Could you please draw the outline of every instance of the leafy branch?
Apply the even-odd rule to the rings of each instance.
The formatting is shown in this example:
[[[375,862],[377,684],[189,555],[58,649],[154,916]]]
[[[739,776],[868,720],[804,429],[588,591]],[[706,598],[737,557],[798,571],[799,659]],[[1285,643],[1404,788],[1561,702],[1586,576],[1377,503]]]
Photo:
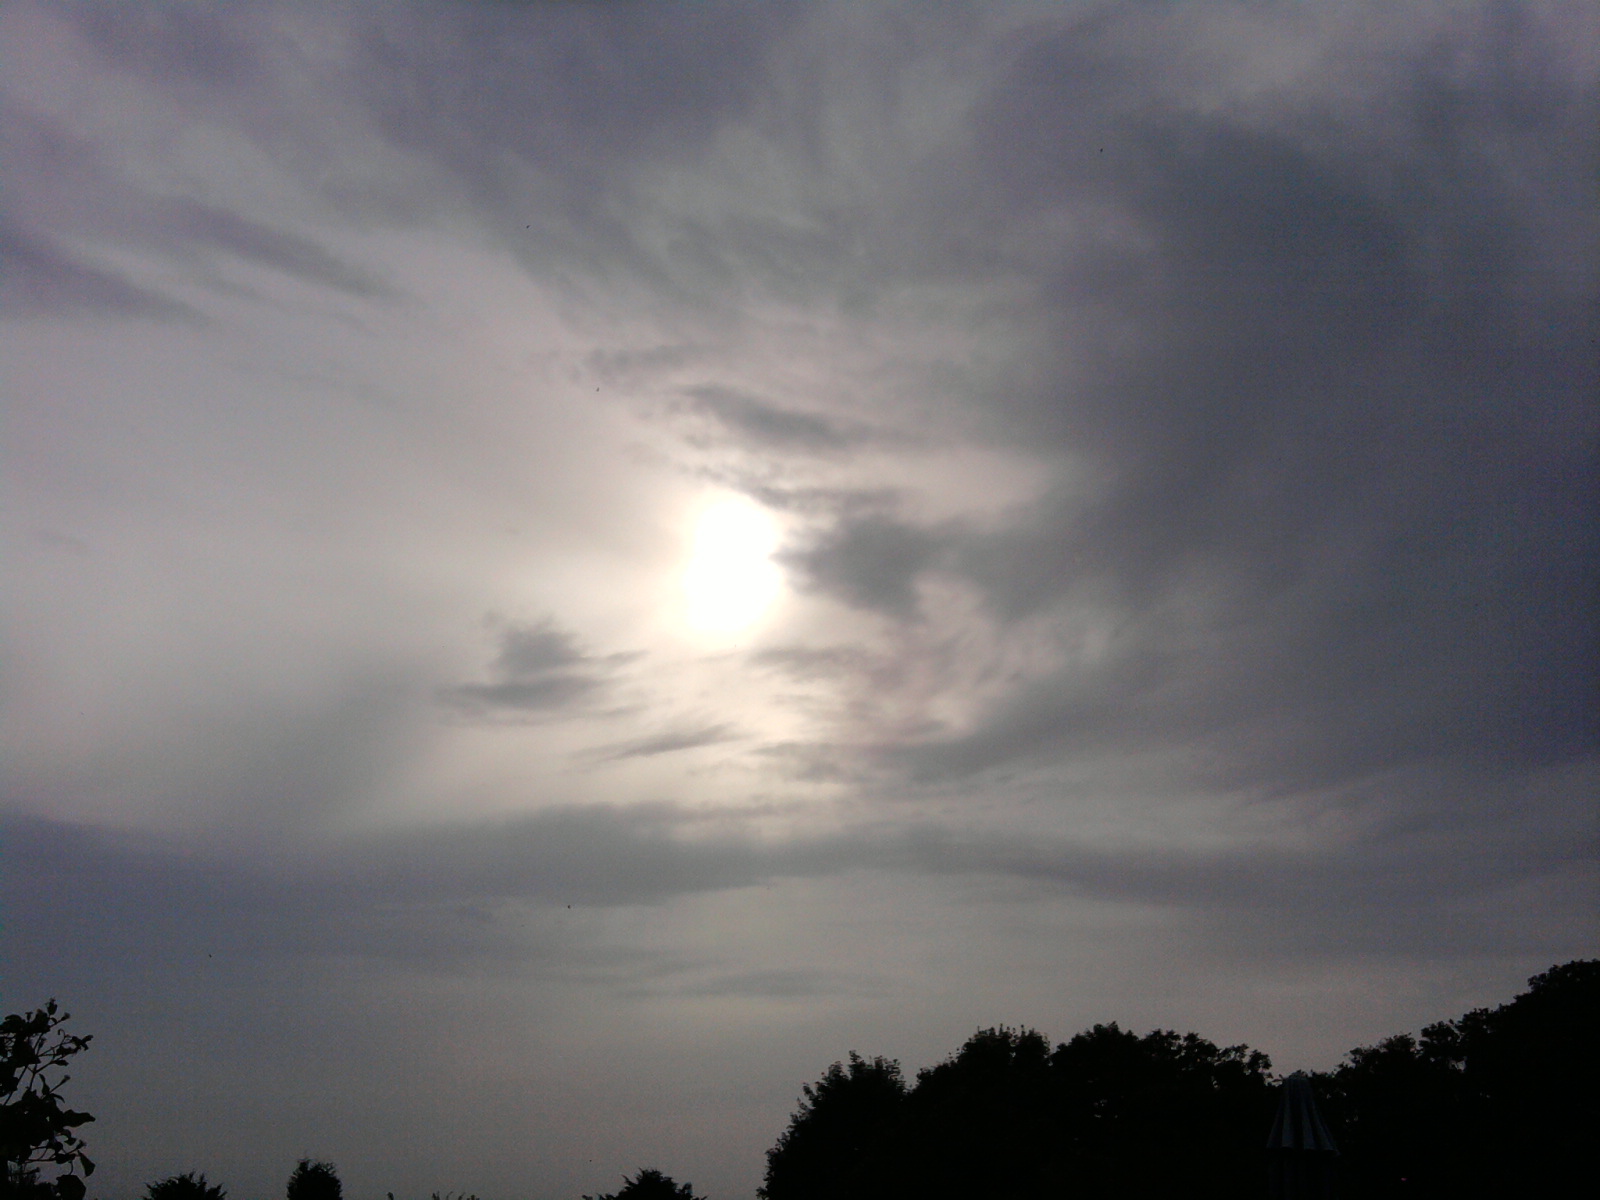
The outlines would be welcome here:
[[[74,1131],[95,1118],[66,1107],[59,1092],[71,1076],[54,1073],[65,1067],[70,1059],[87,1048],[93,1036],[75,1036],[60,1027],[70,1018],[52,999],[41,1009],[0,1019],[0,1160],[4,1161],[6,1191],[21,1193],[34,1188],[40,1166],[65,1167],[69,1175],[57,1181],[54,1191],[64,1200],[82,1196],[82,1182],[69,1174],[78,1168],[85,1177],[93,1173],[95,1163],[83,1152],[84,1142]]]

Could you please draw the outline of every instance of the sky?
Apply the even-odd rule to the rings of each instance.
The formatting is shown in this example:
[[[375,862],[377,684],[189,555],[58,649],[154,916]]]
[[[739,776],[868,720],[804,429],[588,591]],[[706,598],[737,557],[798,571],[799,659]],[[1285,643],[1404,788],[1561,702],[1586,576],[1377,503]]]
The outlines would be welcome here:
[[[1513,996],[1532,972],[1600,952],[1596,858],[1600,306],[1600,14],[1573,3],[40,3],[0,7],[0,731],[0,1004],[11,1013],[57,997],[92,1043],[68,1084],[106,1200],[192,1168],[244,1200],[275,1197],[300,1156],[336,1161],[352,1200],[472,1191],[488,1200],[577,1199],[654,1166],[719,1200],[750,1196],[805,1084],[852,1050],[930,1066],[983,1026],[1171,1028],[1266,1050],[1279,1071],[1330,1068],[1349,1048]]]

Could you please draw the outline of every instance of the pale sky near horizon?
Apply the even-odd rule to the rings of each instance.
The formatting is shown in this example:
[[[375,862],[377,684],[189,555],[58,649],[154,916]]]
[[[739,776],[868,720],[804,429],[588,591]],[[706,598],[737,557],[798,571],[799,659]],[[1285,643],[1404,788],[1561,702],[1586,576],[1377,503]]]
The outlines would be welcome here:
[[[0,7],[0,997],[7,1013],[58,997],[93,1043],[70,1083],[106,1200],[176,1171],[203,1170],[238,1200],[275,1196],[299,1156],[337,1161],[352,1200],[472,1191],[488,1200],[576,1199],[653,1165],[719,1200],[751,1195],[803,1084],[853,1050],[930,1066],[981,1026],[1031,1024],[1059,1041],[1100,1020],[1263,1048],[1280,1070],[1329,1067],[1350,1047],[1513,996],[1534,971],[1596,953],[1596,687],[1600,18],[1587,3],[37,3]]]

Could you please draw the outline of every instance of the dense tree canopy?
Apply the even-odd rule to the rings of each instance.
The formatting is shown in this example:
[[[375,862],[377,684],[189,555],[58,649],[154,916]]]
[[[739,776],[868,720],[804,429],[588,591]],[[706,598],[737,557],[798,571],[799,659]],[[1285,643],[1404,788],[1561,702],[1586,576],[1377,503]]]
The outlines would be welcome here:
[[[1000,1027],[976,1032],[952,1057],[920,1072],[908,1088],[897,1062],[853,1054],[807,1088],[788,1127],[768,1154],[764,1200],[956,1200],[1043,1195],[1095,1197],[1249,1197],[1266,1193],[1265,1144],[1279,1093],[1266,1055],[1245,1046],[1219,1047],[1197,1035],[1158,1030],[1141,1036],[1110,1024],[1096,1026],[1053,1048],[1038,1031]],[[1311,1080],[1338,1146],[1345,1196],[1490,1197],[1561,1194],[1557,1184],[1573,1176],[1600,1125],[1600,962],[1579,960],[1542,973],[1513,1001],[1351,1051],[1339,1069]]]
[[[1352,1051],[1337,1070],[1317,1080],[1329,1116],[1341,1138],[1348,1189],[1365,1196],[1553,1195],[1591,1153],[1600,1113],[1596,1083],[1600,1065],[1600,959],[1561,964],[1529,980],[1529,990],[1496,1009],[1480,1009],[1424,1028],[1419,1038],[1404,1033]]]
[[[799,1200],[826,1194],[843,1200],[890,1195],[903,1169],[901,1139],[906,1088],[897,1063],[881,1058],[867,1060],[852,1052],[848,1065],[836,1061],[815,1085],[805,1085],[799,1111],[768,1157],[768,1168],[763,1196],[770,1200]]]
[[[806,1089],[800,1108],[768,1158],[766,1200],[807,1200],[814,1197],[975,1197],[1110,1191],[1130,1197],[1180,1189],[1192,1196],[1239,1194],[1259,1181],[1261,1143],[1271,1104],[1267,1057],[1242,1046],[1222,1049],[1196,1036],[1162,1031],[1139,1037],[1112,1025],[1096,1027],[1053,1049],[1038,1031],[997,1028],[979,1031],[951,1058],[919,1073],[914,1087],[905,1087],[897,1063],[853,1055]]]

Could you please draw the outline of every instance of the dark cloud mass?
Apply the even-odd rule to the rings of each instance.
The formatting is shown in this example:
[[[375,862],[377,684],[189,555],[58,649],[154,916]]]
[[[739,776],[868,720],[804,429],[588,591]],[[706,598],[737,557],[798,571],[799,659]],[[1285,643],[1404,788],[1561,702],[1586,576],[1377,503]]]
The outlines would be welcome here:
[[[915,580],[930,565],[940,545],[937,536],[882,516],[867,516],[843,521],[814,545],[792,553],[787,561],[813,586],[859,608],[878,610],[902,618],[914,616],[917,606]]]
[[[487,681],[463,683],[438,689],[439,701],[472,717],[489,718],[560,711],[589,701],[605,688],[616,665],[633,656],[625,654],[600,658],[583,653],[571,635],[547,621],[529,626],[509,625],[499,636],[500,647]]]
[[[0,894],[7,1012],[59,995],[97,1040],[75,1076],[108,1197],[188,1168],[263,1195],[306,1153],[341,1162],[350,1194],[580,1196],[650,1163],[722,1197],[751,1194],[800,1083],[853,1049],[930,1063],[978,1025],[1173,1027],[1264,1048],[1285,1068],[1328,1066],[1347,1047],[1507,997],[1531,971],[1599,950],[1595,798],[1600,780],[1600,305],[1600,26],[1582,2],[1151,5],[32,3],[0,7],[0,374],[5,378],[7,611],[0,628]]]
[[[713,385],[704,385],[689,390],[689,395],[699,409],[715,418],[736,436],[741,436],[760,446],[774,448],[780,451],[809,451],[824,453],[842,449],[855,440],[835,423],[816,415],[778,407],[730,389]]]
[[[963,772],[1085,745],[1212,736],[1235,786],[1304,787],[1439,757],[1536,766],[1594,755],[1596,542],[1594,220],[1573,202],[1581,145],[1592,149],[1593,81],[1565,94],[1534,15],[1462,32],[1463,52],[1493,64],[1491,81],[1418,52],[1416,72],[1383,98],[1381,137],[1356,113],[1343,140],[1305,97],[1269,126],[1147,104],[1112,82],[1116,40],[1076,28],[1032,46],[977,111],[979,170],[949,173],[959,192],[928,218],[964,226],[969,203],[993,224],[1026,227],[1046,205],[1115,205],[1126,246],[1049,247],[1031,274],[1036,320],[1052,347],[1028,384],[978,397],[996,432],[1105,481],[1089,493],[1066,481],[1003,527],[971,532],[850,518],[794,560],[814,584],[853,604],[910,616],[919,574],[948,561],[1007,623],[1108,595],[1117,608],[1117,645],[1087,673],[1079,662],[1012,695],[961,740],[908,750],[925,773]],[[1561,152],[1518,145],[1533,122],[1560,131]],[[1557,228],[1590,254],[1553,260],[1544,244]]]

